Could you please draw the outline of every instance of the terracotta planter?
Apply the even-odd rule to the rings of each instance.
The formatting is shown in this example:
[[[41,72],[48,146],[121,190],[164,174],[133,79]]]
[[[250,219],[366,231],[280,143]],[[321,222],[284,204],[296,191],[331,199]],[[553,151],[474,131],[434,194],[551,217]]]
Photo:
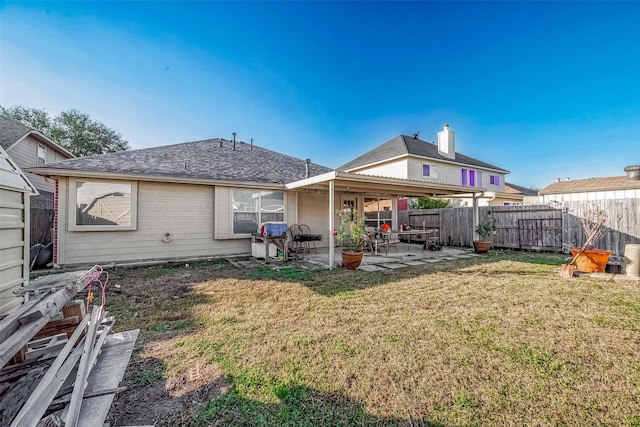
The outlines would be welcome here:
[[[578,258],[575,263],[577,270],[583,272],[604,272],[612,251],[597,249],[585,249],[583,253]],[[576,256],[580,250],[580,248],[575,247],[571,249],[572,258]]]
[[[351,252],[343,251],[342,256],[343,266],[348,269],[353,270],[359,267],[361,263],[363,256],[363,252]]]
[[[476,253],[487,253],[491,247],[491,242],[489,241],[473,241],[474,249]]]

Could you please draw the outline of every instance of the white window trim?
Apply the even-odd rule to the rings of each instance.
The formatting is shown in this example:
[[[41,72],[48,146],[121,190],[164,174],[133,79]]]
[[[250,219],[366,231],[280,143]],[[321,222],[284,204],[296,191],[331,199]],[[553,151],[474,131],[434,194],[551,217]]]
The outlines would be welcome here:
[[[422,177],[433,178],[437,178],[437,165],[429,163],[422,163]],[[424,175],[424,167],[425,165],[429,166],[429,175]]]
[[[44,145],[39,143],[37,144],[36,153],[36,164],[38,165],[42,164],[46,164],[47,151],[47,147]],[[44,157],[41,157],[40,154],[41,148],[44,154]],[[39,161],[41,158],[43,161],[41,164]]]
[[[247,238],[251,237],[252,233],[233,233],[234,224],[233,195],[233,191],[242,191],[263,192],[268,191],[277,192],[281,192],[283,195],[283,222],[287,224],[287,192],[282,190],[274,190],[254,188],[246,188],[234,187],[230,188],[229,199],[229,211],[230,215],[229,228],[230,226],[229,235],[233,238]],[[261,218],[259,208],[257,212],[258,214],[258,223],[260,224]],[[255,231],[257,234],[257,227]],[[253,212],[246,212],[249,213],[255,213]]]
[[[137,181],[104,180],[96,179],[87,179],[71,178],[69,181],[69,221],[68,223],[69,231],[128,231],[137,230],[137,201],[138,197],[137,193],[138,185]],[[115,225],[77,225],[76,220],[77,209],[76,208],[77,186],[77,182],[108,183],[131,184],[131,224],[127,226]]]

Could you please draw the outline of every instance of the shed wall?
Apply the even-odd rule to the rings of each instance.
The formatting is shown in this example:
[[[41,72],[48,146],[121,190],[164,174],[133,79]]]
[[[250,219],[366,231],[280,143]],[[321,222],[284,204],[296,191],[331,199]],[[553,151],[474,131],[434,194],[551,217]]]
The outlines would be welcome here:
[[[22,304],[24,300],[22,296],[17,296],[13,291],[28,284],[29,277],[28,270],[29,264],[28,217],[24,213],[29,211],[29,197],[27,193],[0,188],[0,317],[5,316]]]

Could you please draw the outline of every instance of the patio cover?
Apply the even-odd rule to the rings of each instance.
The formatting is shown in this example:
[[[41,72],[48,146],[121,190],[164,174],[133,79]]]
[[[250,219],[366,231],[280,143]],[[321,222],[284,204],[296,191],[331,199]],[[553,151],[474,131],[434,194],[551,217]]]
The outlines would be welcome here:
[[[291,190],[302,189],[328,191],[329,195],[328,229],[329,235],[333,236],[332,232],[335,227],[334,221],[335,209],[335,192],[359,194],[383,194],[408,197],[471,196],[473,201],[473,229],[475,229],[479,221],[479,214],[477,198],[484,193],[485,189],[424,181],[376,176],[338,171],[332,171],[323,174],[286,184],[286,189]],[[334,245],[331,241],[329,247],[329,264],[332,269],[335,262]]]

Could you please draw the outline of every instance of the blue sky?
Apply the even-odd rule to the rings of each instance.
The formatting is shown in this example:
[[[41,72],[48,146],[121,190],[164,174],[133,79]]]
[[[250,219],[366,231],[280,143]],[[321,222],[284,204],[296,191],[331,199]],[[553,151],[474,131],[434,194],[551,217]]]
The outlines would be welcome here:
[[[556,177],[583,178],[624,174],[623,167],[640,162],[640,3],[630,2],[224,2],[0,2],[0,106],[21,105],[47,109],[52,115],[74,107],[122,133],[134,149],[216,137],[231,138],[232,132],[263,147],[335,168],[397,135],[419,132],[422,140],[434,141],[445,122],[456,132],[456,151],[512,171],[506,181],[525,186],[545,187]]]

